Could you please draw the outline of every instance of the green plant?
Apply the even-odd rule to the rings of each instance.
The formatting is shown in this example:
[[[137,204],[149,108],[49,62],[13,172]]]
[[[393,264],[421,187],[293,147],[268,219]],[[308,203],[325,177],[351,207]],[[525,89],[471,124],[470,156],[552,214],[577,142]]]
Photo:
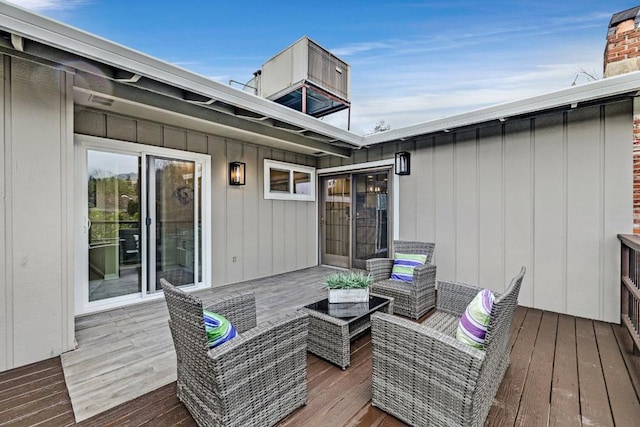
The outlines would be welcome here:
[[[337,273],[329,275],[325,280],[324,287],[328,289],[366,289],[371,285],[372,281],[371,277],[360,272],[348,272],[346,273]]]

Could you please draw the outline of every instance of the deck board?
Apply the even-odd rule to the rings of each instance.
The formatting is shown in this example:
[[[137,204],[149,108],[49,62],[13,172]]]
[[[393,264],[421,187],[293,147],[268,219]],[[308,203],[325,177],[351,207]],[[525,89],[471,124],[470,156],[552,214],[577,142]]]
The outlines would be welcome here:
[[[534,347],[517,414],[516,425],[521,426],[546,425],[549,415],[550,397],[553,374],[553,368],[558,317],[557,313],[544,312],[542,318]]]
[[[514,425],[518,412],[518,410],[533,351],[542,317],[542,310],[528,310],[521,326],[516,340],[511,351],[511,363],[498,390],[491,410],[487,418],[488,425]]]
[[[70,400],[65,383],[60,358],[58,357],[0,373],[0,426],[20,427],[25,426],[43,425],[55,427],[73,425],[75,421]]]
[[[517,307],[511,327],[511,362],[487,419],[486,426],[537,425],[634,425],[640,417],[640,404],[637,391],[640,383],[640,356],[634,353],[629,334],[620,326],[532,309]],[[153,323],[148,330],[163,330],[153,322],[163,322],[162,305],[155,303],[147,307],[137,306],[125,315],[121,312],[96,314],[96,319],[84,317],[78,320],[84,337],[92,344],[83,355],[68,354],[72,367],[69,372],[79,380],[83,369],[91,369],[91,359],[102,372],[111,372],[104,362],[111,357],[115,360],[112,374],[88,375],[88,380],[77,384],[76,392],[87,393],[94,387],[107,389],[89,395],[97,401],[86,402],[88,409],[97,410],[106,406],[98,398],[115,397],[126,400],[84,420],[74,419],[59,357],[0,373],[0,426],[40,425],[63,426],[69,425],[96,426],[146,425],[151,426],[194,426],[195,422],[177,398],[175,392],[175,354],[160,352],[141,332],[140,322]],[[344,371],[312,354],[308,354],[308,403],[280,422],[280,426],[351,426],[398,427],[406,424],[370,405],[372,352],[370,334],[366,333],[351,343],[352,365]],[[264,321],[270,314],[285,312],[294,304],[290,276],[283,276],[237,285],[237,289],[263,288],[256,294],[262,311],[258,318]],[[150,355],[139,353],[140,359],[130,366],[119,367],[121,353],[129,353],[136,345],[124,345],[118,336],[124,336],[150,348]],[[303,271],[293,276],[309,288],[300,292],[303,300],[323,292],[312,283],[315,271]],[[133,399],[127,398],[132,383],[153,390]],[[93,327],[98,336],[113,338],[101,347],[90,333]],[[157,317],[148,315],[150,310],[161,311]],[[110,323],[123,327],[116,334]],[[109,353],[108,348],[119,344],[116,351]],[[216,294],[206,294],[206,300],[211,301]],[[283,305],[278,307],[279,297]],[[134,375],[127,381],[126,375]]]
[[[552,425],[569,427],[582,425],[581,421],[578,382],[578,373],[576,351],[576,345],[575,322],[574,318],[566,315],[559,315],[558,323],[553,376],[549,417]]]
[[[607,391],[601,366],[594,329],[592,321],[581,318],[576,318],[576,335],[578,370],[582,423],[586,425],[609,426],[613,426],[613,421],[609,405]]]
[[[615,425],[621,426],[632,425],[640,422],[640,406],[632,383],[629,376],[614,334],[610,325],[606,323],[593,321],[600,357],[612,415]]]

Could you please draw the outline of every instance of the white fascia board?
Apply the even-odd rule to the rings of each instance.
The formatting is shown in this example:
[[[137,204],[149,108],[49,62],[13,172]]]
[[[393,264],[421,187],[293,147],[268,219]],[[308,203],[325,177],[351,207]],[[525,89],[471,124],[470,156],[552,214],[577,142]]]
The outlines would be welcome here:
[[[336,127],[289,108],[228,86],[182,68],[97,36],[0,0],[0,28],[11,33],[118,68],[126,70],[171,85],[219,100],[223,102],[268,116],[353,145],[358,148],[362,143],[362,136]]]
[[[396,140],[407,139],[418,136],[487,122],[495,120],[503,120],[516,116],[572,105],[631,92],[640,89],[640,71],[604,79],[521,100],[509,102],[418,124],[370,135],[364,136],[364,145],[367,146]]]

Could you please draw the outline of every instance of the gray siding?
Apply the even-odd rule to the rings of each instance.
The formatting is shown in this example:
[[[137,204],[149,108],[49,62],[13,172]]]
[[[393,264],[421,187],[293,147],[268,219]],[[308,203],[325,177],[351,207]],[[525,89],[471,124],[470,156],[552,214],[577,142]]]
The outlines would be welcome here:
[[[0,315],[0,371],[51,357],[73,348],[73,295],[71,291],[73,250],[71,228],[73,215],[70,208],[72,175],[71,161],[73,150],[70,122],[72,107],[70,89],[71,77],[64,72],[15,58],[3,57],[0,67],[4,84],[0,91],[2,158],[0,213],[0,269],[3,275],[0,285],[1,310]]]
[[[400,144],[389,144],[356,153],[349,159],[321,159],[320,168],[391,158],[396,150],[407,150],[412,152],[412,171],[410,176],[400,178],[400,238],[436,242],[435,261],[438,266],[438,278],[478,283],[500,293],[523,264],[528,268],[520,295],[520,303],[526,306],[618,323],[620,310],[619,247],[616,234],[632,232],[632,100],[626,100],[602,105],[585,107],[456,132],[425,137]]]
[[[75,131],[80,134],[110,138],[176,149],[211,154],[212,170],[212,279],[214,286],[232,283],[286,272],[317,265],[315,228],[316,204],[312,202],[269,200],[263,200],[263,181],[264,159],[272,159],[316,167],[316,158],[258,146],[213,135],[207,135],[134,118],[122,117],[94,110],[78,109],[75,114]],[[227,167],[230,161],[242,161],[246,163],[246,185],[241,187],[228,186]]]

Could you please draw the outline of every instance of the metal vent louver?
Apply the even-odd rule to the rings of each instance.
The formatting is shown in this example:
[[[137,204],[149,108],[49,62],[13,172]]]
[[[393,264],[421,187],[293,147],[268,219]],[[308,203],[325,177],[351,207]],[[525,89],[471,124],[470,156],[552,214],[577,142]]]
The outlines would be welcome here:
[[[346,63],[338,59],[327,51],[309,40],[308,51],[308,70],[309,78],[312,82],[344,99],[348,99],[348,67]]]

